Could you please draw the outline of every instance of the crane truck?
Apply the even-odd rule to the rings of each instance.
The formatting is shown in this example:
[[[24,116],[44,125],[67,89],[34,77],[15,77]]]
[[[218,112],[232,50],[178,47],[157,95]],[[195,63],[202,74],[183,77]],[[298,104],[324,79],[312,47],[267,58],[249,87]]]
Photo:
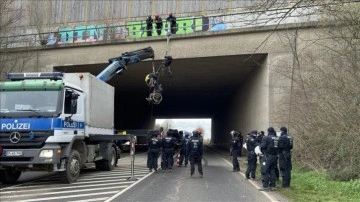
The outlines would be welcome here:
[[[109,59],[109,65],[96,77],[88,73],[35,72],[25,73],[6,73],[6,80],[0,83],[0,181],[4,183],[13,183],[17,181],[23,171],[38,171],[59,172],[61,182],[70,183],[75,182],[78,178],[82,167],[87,163],[94,163],[97,170],[113,170],[121,153],[115,143],[118,140],[128,139],[128,136],[116,135],[114,131],[114,88],[106,82],[127,68],[126,65],[136,63],[149,58],[154,58],[153,48],[149,47],[139,50],[125,53],[118,57]]]

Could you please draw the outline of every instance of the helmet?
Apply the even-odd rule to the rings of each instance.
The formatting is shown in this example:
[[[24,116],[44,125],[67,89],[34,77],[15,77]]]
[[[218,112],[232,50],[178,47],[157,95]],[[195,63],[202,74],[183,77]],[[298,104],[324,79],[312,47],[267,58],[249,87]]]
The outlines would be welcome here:
[[[251,131],[250,135],[255,136],[257,135],[257,130],[252,130],[254,131]]]
[[[199,135],[198,130],[195,130],[192,132],[194,136],[198,136]]]
[[[185,136],[184,134],[185,138],[188,138],[190,135],[190,133],[186,131],[185,132]]]
[[[269,127],[268,130],[268,132],[272,132],[271,133],[275,132],[274,128],[273,127]]]
[[[281,132],[285,132],[286,133],[287,132],[287,128],[285,127],[281,127],[280,130]]]
[[[237,131],[233,130],[230,132],[230,134],[233,138],[237,133]]]

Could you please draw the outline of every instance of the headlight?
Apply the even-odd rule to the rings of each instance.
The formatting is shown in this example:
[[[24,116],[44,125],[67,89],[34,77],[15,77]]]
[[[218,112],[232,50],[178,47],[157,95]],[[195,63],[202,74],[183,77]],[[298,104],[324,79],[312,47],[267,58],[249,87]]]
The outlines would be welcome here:
[[[39,155],[39,157],[48,158],[52,158],[53,156],[53,150],[42,150]]]

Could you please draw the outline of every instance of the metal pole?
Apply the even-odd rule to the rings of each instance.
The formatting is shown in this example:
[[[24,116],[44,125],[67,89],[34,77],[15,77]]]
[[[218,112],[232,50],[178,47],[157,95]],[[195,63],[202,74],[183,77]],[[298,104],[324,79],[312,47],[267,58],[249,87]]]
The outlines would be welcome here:
[[[134,169],[135,153],[135,148],[136,136],[132,135],[131,134],[130,142],[130,146],[131,146],[130,150],[131,162],[131,177],[130,177],[126,180],[131,180],[135,181],[138,180],[138,179],[134,177]]]

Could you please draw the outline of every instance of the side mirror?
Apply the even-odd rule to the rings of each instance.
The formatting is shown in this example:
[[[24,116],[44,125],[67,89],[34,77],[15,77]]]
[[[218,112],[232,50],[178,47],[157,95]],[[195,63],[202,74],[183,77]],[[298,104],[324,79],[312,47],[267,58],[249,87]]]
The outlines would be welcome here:
[[[80,95],[75,92],[71,91],[66,91],[65,93],[64,112],[67,114],[76,114],[77,112],[77,101],[79,96]]]
[[[77,112],[77,100],[79,96],[80,95],[76,93],[72,93],[71,96],[71,109],[70,107],[71,114],[76,114]]]

